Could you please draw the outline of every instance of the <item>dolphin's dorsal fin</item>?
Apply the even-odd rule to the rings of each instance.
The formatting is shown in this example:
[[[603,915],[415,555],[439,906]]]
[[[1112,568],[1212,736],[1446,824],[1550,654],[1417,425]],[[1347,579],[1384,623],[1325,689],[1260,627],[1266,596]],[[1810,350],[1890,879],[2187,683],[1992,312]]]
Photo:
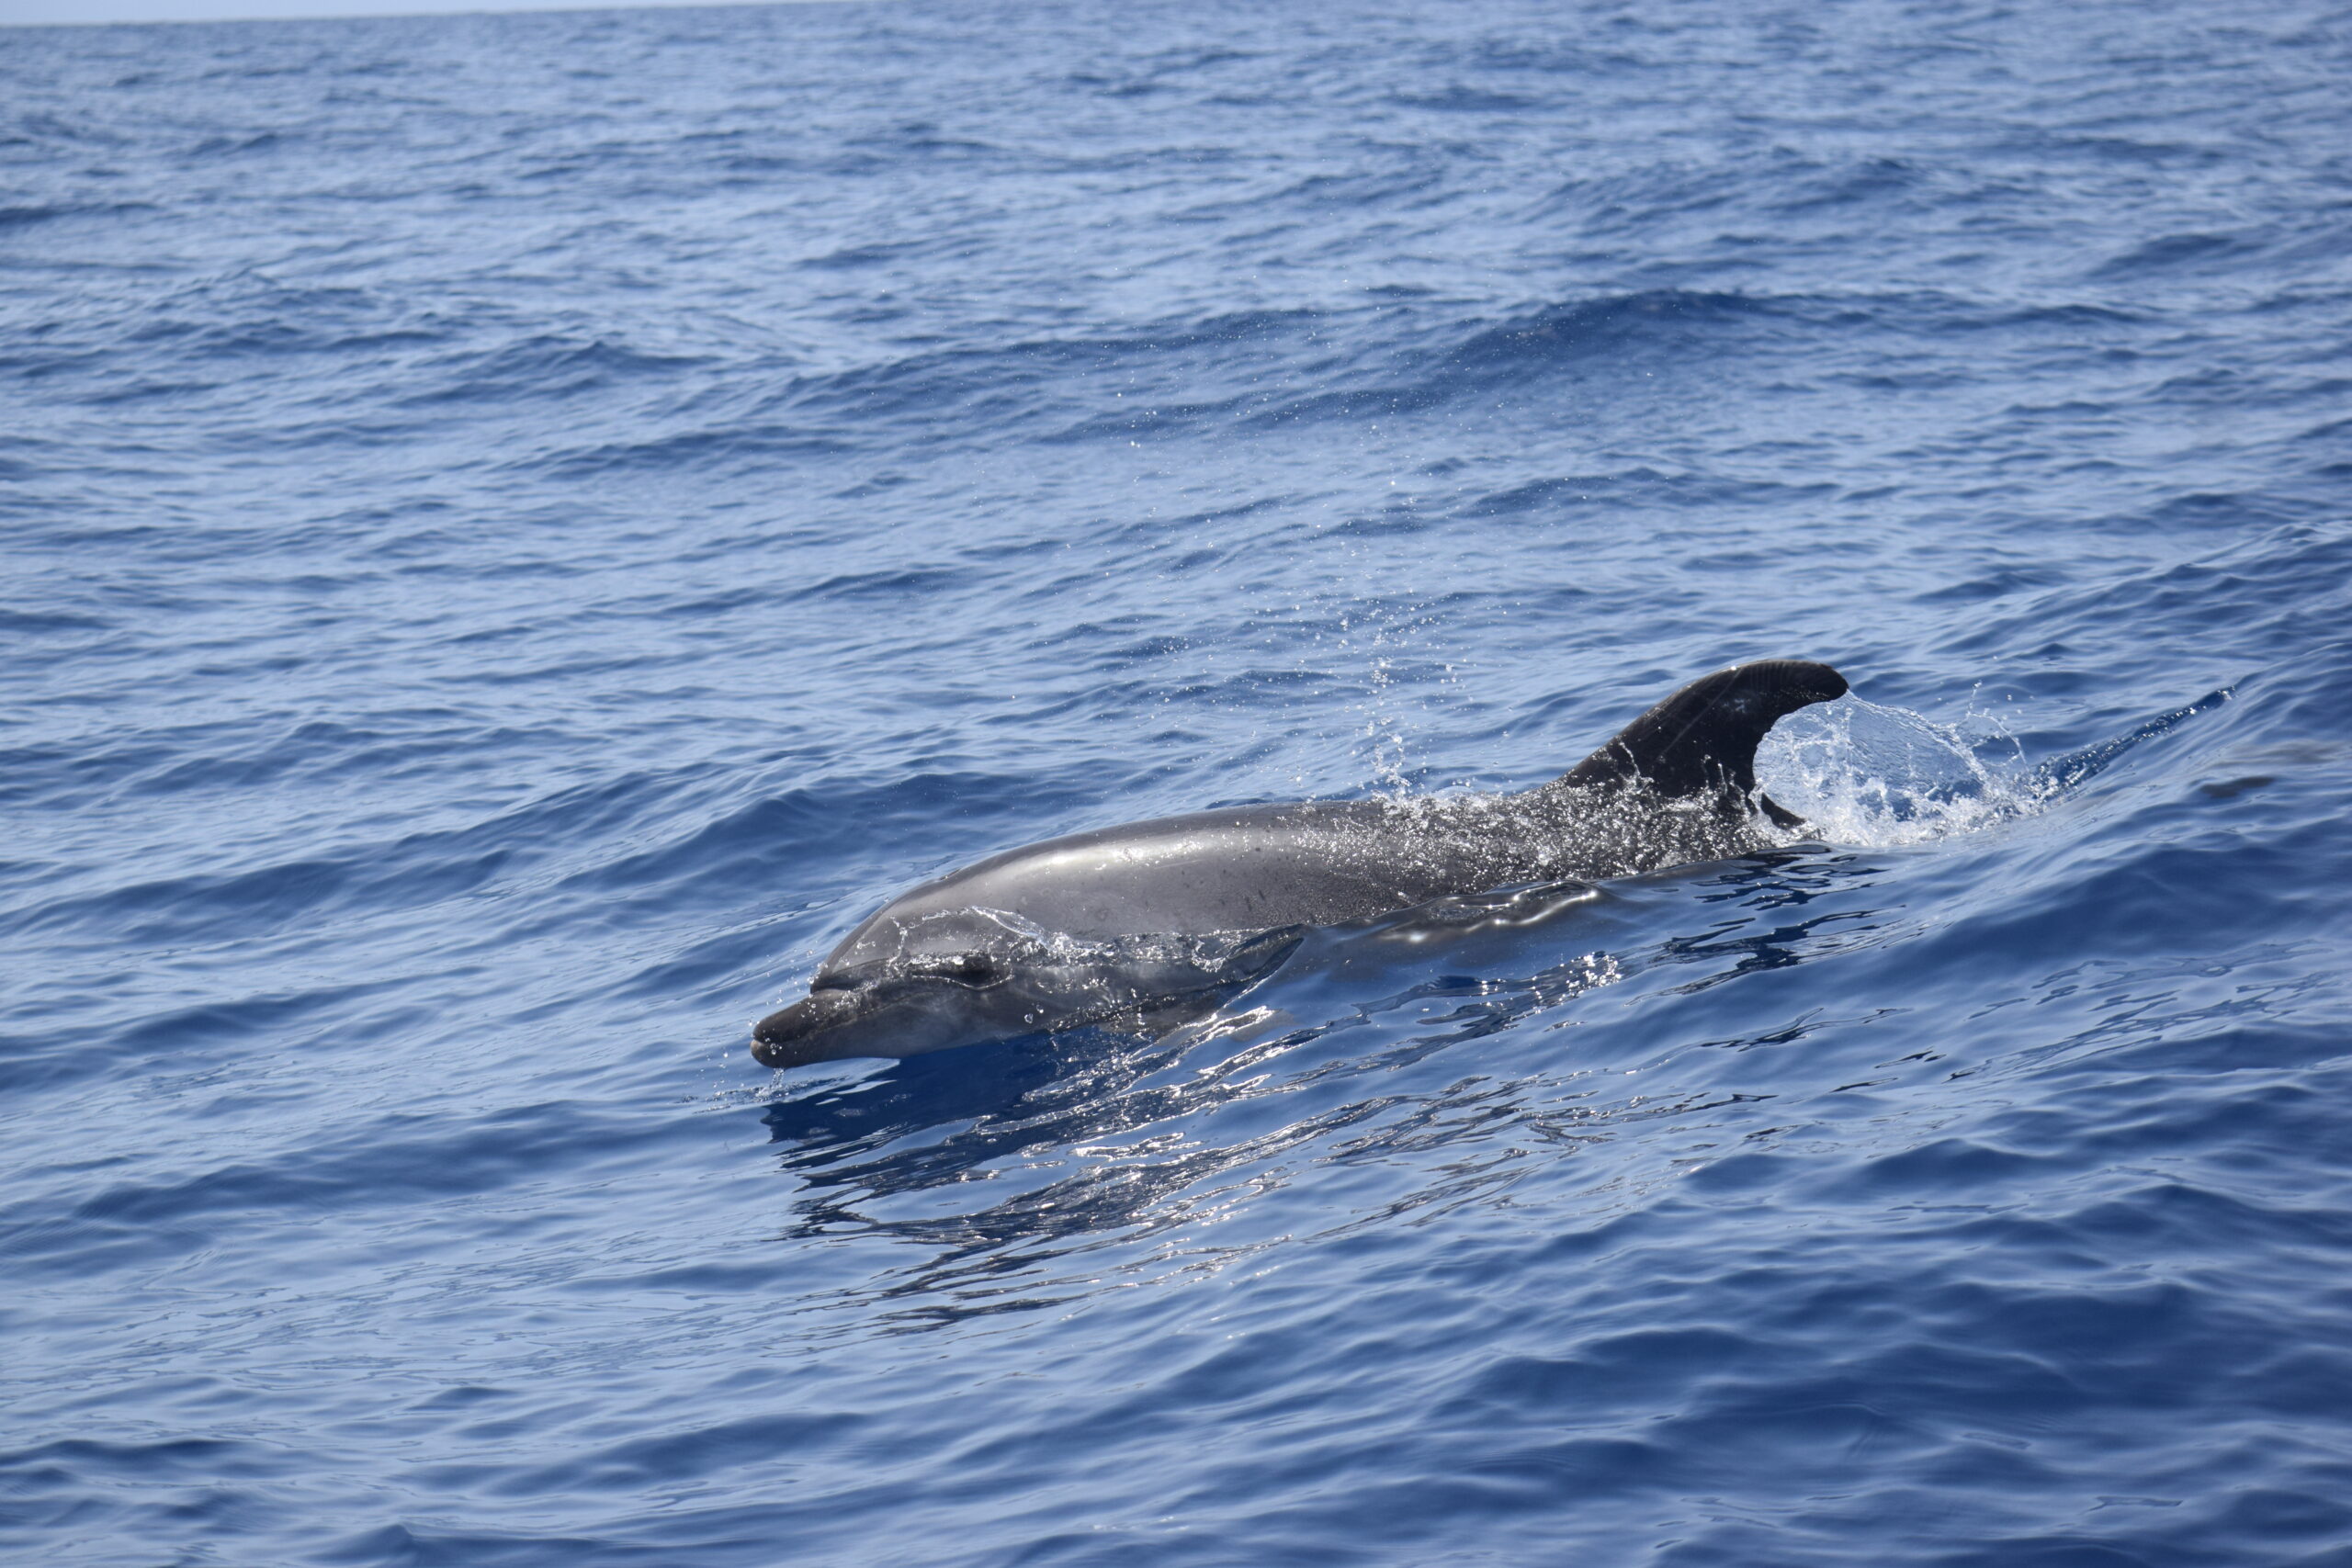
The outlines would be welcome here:
[[[1637,786],[1668,798],[1716,796],[1728,809],[1741,807],[1755,794],[1754,756],[1757,746],[1777,720],[1804,706],[1845,695],[1849,683],[1831,666],[1811,661],[1773,660],[1736,666],[1696,679],[1656,705],[1555,783],[1571,787]],[[1756,801],[1780,826],[1793,827],[1803,819],[1758,795]]]

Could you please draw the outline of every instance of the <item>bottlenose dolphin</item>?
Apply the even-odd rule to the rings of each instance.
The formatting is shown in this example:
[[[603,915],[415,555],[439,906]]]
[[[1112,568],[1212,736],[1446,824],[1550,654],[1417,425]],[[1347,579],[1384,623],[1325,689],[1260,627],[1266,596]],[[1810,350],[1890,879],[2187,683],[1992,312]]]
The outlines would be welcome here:
[[[864,1055],[905,1056],[1158,1010],[1203,1010],[1279,964],[1309,929],[1390,914],[1442,898],[1521,884],[1613,877],[1751,852],[1772,843],[1758,817],[1788,829],[1802,821],[1756,789],[1755,748],[1776,720],[1805,705],[1843,696],[1848,682],[1825,663],[1768,660],[1719,671],[1677,690],[1558,779],[1518,795],[1297,803],[1219,809],[1080,833],[1007,852],[908,892],[859,924],[819,966],[808,997],[756,1023],[752,1055],[769,1067]]]

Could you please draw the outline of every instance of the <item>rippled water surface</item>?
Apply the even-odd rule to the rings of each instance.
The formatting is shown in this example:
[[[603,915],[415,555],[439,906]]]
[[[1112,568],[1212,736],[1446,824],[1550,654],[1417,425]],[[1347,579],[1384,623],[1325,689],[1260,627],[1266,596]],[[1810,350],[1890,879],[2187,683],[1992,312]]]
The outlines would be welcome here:
[[[0,62],[0,1547],[41,1564],[1702,1565],[2352,1564],[2352,30],[2335,6],[2331,6],[864,5],[7,32]],[[1107,1032],[766,1074],[745,1033],[869,909],[922,878],[1048,835],[1223,803],[1532,785],[1690,675],[1766,655],[1833,660],[1857,696],[1788,722],[1764,764],[1815,834],[1758,857],[1317,935],[1213,1024],[1159,1039]]]

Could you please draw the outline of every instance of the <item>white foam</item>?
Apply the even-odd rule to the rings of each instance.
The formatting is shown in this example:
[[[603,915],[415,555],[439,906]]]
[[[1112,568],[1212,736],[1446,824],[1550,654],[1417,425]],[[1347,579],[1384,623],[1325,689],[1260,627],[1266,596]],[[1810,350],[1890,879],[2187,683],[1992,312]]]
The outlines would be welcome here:
[[[1919,843],[1975,830],[2041,808],[2049,789],[2027,771],[2007,737],[1991,724],[1977,740],[1908,710],[1872,704],[1849,694],[1838,701],[1814,705],[1780,721],[1757,750],[1758,783],[1775,801],[1807,819],[1790,838],[1877,847]]]

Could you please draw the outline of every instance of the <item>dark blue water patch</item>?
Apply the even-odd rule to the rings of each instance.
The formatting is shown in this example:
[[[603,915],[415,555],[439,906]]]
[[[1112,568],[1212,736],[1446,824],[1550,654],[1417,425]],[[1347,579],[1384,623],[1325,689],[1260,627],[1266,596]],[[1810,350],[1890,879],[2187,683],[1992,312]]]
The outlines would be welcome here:
[[[1435,92],[1396,95],[1391,101],[1403,107],[1464,113],[1510,113],[1537,107],[1537,100],[1518,95],[1453,85]]]
[[[1831,485],[1797,486],[1766,482],[1746,482],[1698,474],[1669,474],[1641,467],[1627,472],[1535,480],[1476,501],[1465,511],[1476,517],[1551,516],[1582,506],[1597,505],[1612,509],[1654,507],[1668,512],[1731,504],[1787,507],[1826,496]]]
[[[625,382],[636,384],[651,376],[686,369],[699,361],[690,357],[647,354],[600,342],[575,342],[558,337],[539,337],[504,345],[473,359],[446,389],[410,401],[499,401],[525,390],[535,398],[561,396]]]
[[[2186,267],[2201,267],[2255,247],[2257,243],[2245,236],[2212,233],[2187,233],[2170,235],[2141,244],[2128,253],[2103,263],[2094,275],[2103,278],[2129,277],[2139,273],[2166,271]]]

